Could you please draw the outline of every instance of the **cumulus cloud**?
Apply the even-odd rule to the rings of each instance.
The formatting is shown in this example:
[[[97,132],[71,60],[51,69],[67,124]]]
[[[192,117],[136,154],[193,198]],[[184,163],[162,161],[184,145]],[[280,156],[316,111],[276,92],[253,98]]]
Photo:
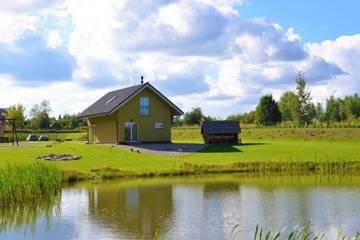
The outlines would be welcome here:
[[[1,1],[0,4],[0,9],[4,9],[3,10],[8,12],[23,13],[28,13],[37,12],[55,4],[61,2],[61,0],[12,0],[10,1]]]
[[[319,43],[304,43],[294,28],[285,29],[275,22],[262,18],[244,19],[236,8],[244,0],[168,0],[154,1],[110,0],[106,1],[68,0],[59,1],[35,0],[22,0],[16,4],[12,0],[0,4],[0,75],[0,94],[3,94],[5,87],[10,91],[21,91],[25,96],[28,83],[42,85],[46,97],[54,103],[55,113],[66,110],[61,107],[63,100],[54,97],[63,97],[56,88],[63,86],[68,92],[67,99],[71,99],[72,93],[80,104],[66,111],[79,111],[86,105],[97,99],[106,90],[137,84],[141,75],[160,89],[174,101],[186,110],[198,105],[204,108],[206,114],[221,116],[231,113],[245,111],[252,109],[262,94],[272,92],[278,97],[282,92],[293,88],[297,71],[304,71],[316,100],[324,101],[326,94],[332,93],[340,96],[360,89],[359,72],[357,64],[360,54],[360,35],[341,37],[334,41],[326,41]],[[77,94],[70,86],[82,89]]]
[[[12,76],[17,80],[27,85],[41,84],[44,85],[49,82],[63,80],[69,80],[71,79],[74,62],[73,58],[65,51],[58,49],[47,48],[45,43],[41,38],[31,35],[17,41],[14,47],[4,44],[0,44],[0,74],[8,74]]]

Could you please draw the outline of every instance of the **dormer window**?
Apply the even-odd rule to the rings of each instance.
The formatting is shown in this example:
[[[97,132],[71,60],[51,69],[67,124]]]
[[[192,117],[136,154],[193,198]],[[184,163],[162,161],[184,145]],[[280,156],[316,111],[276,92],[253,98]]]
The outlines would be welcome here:
[[[150,115],[150,102],[149,97],[140,97],[140,114],[141,116],[145,116]]]

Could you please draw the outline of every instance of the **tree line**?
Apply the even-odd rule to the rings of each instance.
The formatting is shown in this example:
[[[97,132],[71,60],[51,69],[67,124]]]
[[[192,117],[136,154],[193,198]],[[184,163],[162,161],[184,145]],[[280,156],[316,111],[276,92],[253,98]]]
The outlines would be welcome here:
[[[287,91],[283,93],[279,101],[275,101],[272,94],[267,94],[261,97],[257,105],[255,110],[240,114],[234,114],[230,115],[225,119],[230,120],[237,120],[244,124],[255,124],[259,126],[271,126],[286,122],[298,127],[304,127],[318,122],[327,124],[346,121],[354,121],[360,119],[360,98],[358,94],[356,94],[342,98],[329,97],[326,101],[325,109],[321,103],[313,103],[311,93],[306,84],[306,80],[302,71],[296,76],[296,87],[295,91]],[[184,117],[175,119],[175,124],[198,124],[205,120],[213,120],[217,119],[209,116],[205,117],[202,113],[201,108],[197,107],[188,112],[185,113]]]
[[[255,110],[240,114],[233,114],[228,116],[226,120],[237,120],[244,124],[255,124],[261,126],[269,126],[276,125],[280,123],[291,123],[293,126],[302,127],[310,125],[316,122],[325,123],[331,123],[360,120],[360,97],[356,94],[342,98],[329,97],[326,101],[325,108],[319,103],[313,103],[311,93],[306,84],[306,80],[304,75],[301,71],[296,78],[296,89],[293,91],[287,91],[282,94],[279,101],[275,101],[272,94],[267,94],[261,97]],[[60,115],[56,118],[50,117],[51,109],[49,101],[44,100],[35,105],[31,108],[28,118],[25,114],[25,107],[21,104],[14,105],[9,108],[7,117],[15,119],[18,129],[30,129],[37,130],[41,129],[72,130],[86,127],[83,119],[77,118],[76,114],[68,114]],[[200,107],[195,107],[190,111],[186,112],[183,117],[175,117],[172,122],[176,125],[197,125],[204,121],[215,120],[222,120],[211,116],[205,116]]]
[[[45,129],[62,130],[75,130],[83,128],[85,125],[84,119],[80,119],[74,114],[69,114],[59,115],[57,118],[49,116],[52,110],[49,101],[43,99],[39,104],[35,104],[30,110],[28,117],[25,113],[26,109],[25,109],[24,105],[20,104],[13,105],[8,109],[7,118],[11,119],[15,119],[16,125],[18,129],[24,129],[41,130]]]

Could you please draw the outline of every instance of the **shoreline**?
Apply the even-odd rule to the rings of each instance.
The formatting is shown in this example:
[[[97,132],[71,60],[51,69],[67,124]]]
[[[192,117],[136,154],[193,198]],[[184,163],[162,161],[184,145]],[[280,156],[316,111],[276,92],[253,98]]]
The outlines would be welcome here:
[[[339,175],[337,174],[353,175],[360,174],[360,160],[356,161],[352,160],[348,161],[341,160],[337,161],[332,161],[320,160],[318,161],[288,161],[290,162],[279,161],[259,162],[261,161],[241,162],[236,162],[224,164],[195,164],[186,162],[179,166],[179,168],[160,171],[150,171],[140,172],[124,170],[117,168],[108,167],[93,169],[88,173],[81,172],[73,169],[69,170],[60,169],[63,183],[70,184],[80,182],[106,180],[135,179],[143,179],[161,177],[199,176],[226,174],[235,174],[235,173],[247,175],[270,176],[293,175],[306,175],[310,174],[315,175]]]

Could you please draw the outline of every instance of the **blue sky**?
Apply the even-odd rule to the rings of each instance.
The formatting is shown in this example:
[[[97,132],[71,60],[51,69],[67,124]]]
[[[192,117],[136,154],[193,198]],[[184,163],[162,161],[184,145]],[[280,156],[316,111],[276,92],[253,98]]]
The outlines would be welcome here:
[[[53,110],[52,114],[76,113],[81,111],[108,91],[139,83],[141,74],[185,111],[197,106],[202,107],[206,115],[225,117],[230,114],[253,110],[262,94],[272,93],[277,100],[285,90],[294,90],[294,79],[299,71],[304,71],[315,102],[325,103],[327,97],[334,95],[340,97],[360,91],[360,70],[358,64],[360,57],[360,44],[359,17],[360,2],[354,0],[344,1],[334,0],[330,1],[240,0],[92,0],[14,0],[0,2],[0,108],[22,102],[28,110],[42,99],[49,100]]]
[[[282,0],[274,0],[270,1],[266,0],[250,0],[239,6],[237,8],[242,16],[247,18],[260,17],[264,17],[280,23],[283,27],[293,27],[302,37],[304,41],[315,42],[326,40],[334,40],[343,35],[352,35],[360,32],[360,16],[359,12],[360,6],[360,1],[356,0]]]

